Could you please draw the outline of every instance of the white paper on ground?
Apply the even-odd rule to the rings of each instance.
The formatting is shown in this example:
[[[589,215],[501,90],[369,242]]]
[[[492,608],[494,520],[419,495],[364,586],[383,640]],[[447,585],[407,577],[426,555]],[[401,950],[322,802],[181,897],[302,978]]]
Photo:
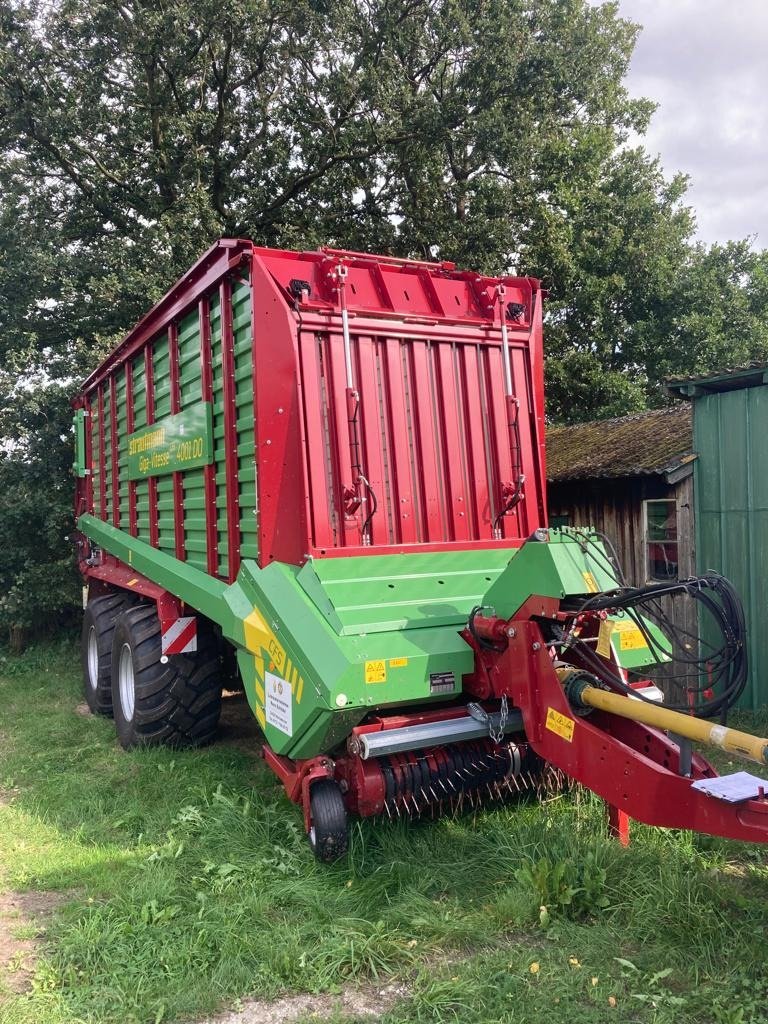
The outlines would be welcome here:
[[[696,789],[722,800],[733,803],[739,802],[758,797],[761,787],[768,795],[768,781],[752,775],[744,770],[735,773],[710,779],[700,779],[692,784],[692,788]]]

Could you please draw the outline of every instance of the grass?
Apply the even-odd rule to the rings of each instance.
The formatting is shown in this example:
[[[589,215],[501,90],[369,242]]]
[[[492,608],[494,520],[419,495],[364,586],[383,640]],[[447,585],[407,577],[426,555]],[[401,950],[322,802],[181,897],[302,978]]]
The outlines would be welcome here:
[[[332,992],[359,981],[404,979],[410,993],[383,1017],[384,1024],[459,1021],[463,1024],[616,1021],[751,1024],[768,1021],[765,906],[768,895],[768,862],[762,848],[633,826],[633,845],[625,851],[607,838],[601,804],[583,793],[431,824],[355,823],[349,860],[329,868],[315,865],[302,831],[300,815],[263,764],[245,749],[225,744],[197,752],[143,751],[126,754],[116,744],[112,722],[75,713],[80,683],[77,651],[66,643],[0,658],[0,791],[12,796],[0,806],[0,890],[48,890],[68,894],[48,925],[31,994],[0,993],[0,1024],[135,1024],[196,1018],[248,994],[268,997],[293,991]]]

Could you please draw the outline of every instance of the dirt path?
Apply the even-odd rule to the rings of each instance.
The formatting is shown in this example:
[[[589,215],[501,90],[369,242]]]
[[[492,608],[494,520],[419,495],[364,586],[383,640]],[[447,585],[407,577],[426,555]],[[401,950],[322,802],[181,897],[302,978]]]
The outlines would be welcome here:
[[[344,1012],[354,1020],[375,1022],[394,1005],[397,1000],[408,994],[405,986],[391,984],[384,986],[369,986],[347,990],[335,995],[315,995],[303,994],[286,997],[272,1001],[248,1000],[239,1009],[199,1022],[199,1024],[292,1024],[300,1020],[324,1022],[330,1015]]]
[[[32,892],[0,894],[0,993],[4,987],[18,994],[29,990],[35,967],[38,941],[45,930],[45,921],[61,902],[67,898],[66,894],[51,892]]]

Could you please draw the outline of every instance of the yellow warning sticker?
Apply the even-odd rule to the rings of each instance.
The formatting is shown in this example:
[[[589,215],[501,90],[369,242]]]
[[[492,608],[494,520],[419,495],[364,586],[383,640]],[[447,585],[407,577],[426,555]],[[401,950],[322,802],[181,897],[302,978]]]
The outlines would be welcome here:
[[[632,631],[628,631],[620,635],[620,649],[625,650],[643,648],[647,646],[646,641],[639,629],[636,626]]]
[[[646,641],[641,631],[634,622],[627,620],[623,621],[614,623],[614,632],[619,636],[619,646],[621,650],[630,650],[648,647]]]
[[[597,593],[599,590],[597,583],[593,574],[585,570],[582,575],[587,587],[589,593]]]
[[[404,657],[394,658],[389,660],[389,668],[395,668],[406,667],[408,664],[408,658]]]
[[[386,662],[383,658],[382,660],[373,660],[365,662],[365,683],[370,684],[385,683],[387,678],[386,667]]]
[[[563,738],[568,742],[572,741],[576,721],[550,707],[548,710],[546,720],[546,728]]]
[[[611,638],[611,634],[615,625],[613,621],[608,619],[601,621],[596,648],[597,654],[606,659],[610,658],[611,652],[611,647],[610,642]]]

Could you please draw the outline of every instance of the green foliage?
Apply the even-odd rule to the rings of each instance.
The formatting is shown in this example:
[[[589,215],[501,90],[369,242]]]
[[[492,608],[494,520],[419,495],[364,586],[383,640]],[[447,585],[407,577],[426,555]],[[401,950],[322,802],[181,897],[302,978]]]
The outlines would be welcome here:
[[[605,890],[607,871],[599,862],[595,852],[589,851],[577,860],[570,859],[553,862],[547,857],[523,864],[515,873],[515,878],[524,889],[532,891],[539,911],[539,922],[544,928],[549,925],[553,915],[559,914],[576,919],[595,915],[606,909],[610,902]]]
[[[22,626],[40,601],[55,616],[67,591],[63,518],[57,505],[50,518],[59,539],[39,549],[35,537],[46,505],[70,486],[63,473],[68,456],[36,462],[41,443],[18,446],[30,390],[46,402],[50,387],[74,390],[77,382],[217,236],[243,234],[262,244],[303,248],[324,244],[450,260],[484,272],[516,271],[541,276],[550,292],[546,331],[549,416],[558,421],[618,414],[663,401],[662,378],[767,355],[768,262],[742,242],[707,249],[690,244],[694,224],[681,175],[667,181],[656,161],[628,140],[643,136],[654,105],[629,96],[623,84],[638,28],[618,15],[617,3],[545,0],[532,6],[500,0],[343,0],[331,4],[306,0],[174,0],[170,3],[11,0],[0,7],[0,407],[3,420],[0,447],[20,514],[35,526],[23,538],[13,532],[13,516],[0,532],[17,550],[2,567],[3,621]],[[35,561],[47,567],[48,596],[31,567]]]
[[[37,385],[31,380],[15,388],[12,402],[0,410],[0,435],[7,439],[5,448],[0,449],[0,493],[3,497],[0,511],[0,628],[12,634],[20,629],[46,633],[67,621],[76,602],[79,588],[72,551],[65,538],[72,529],[72,490],[70,474],[72,459],[69,432],[71,420],[66,385],[54,382]]]

